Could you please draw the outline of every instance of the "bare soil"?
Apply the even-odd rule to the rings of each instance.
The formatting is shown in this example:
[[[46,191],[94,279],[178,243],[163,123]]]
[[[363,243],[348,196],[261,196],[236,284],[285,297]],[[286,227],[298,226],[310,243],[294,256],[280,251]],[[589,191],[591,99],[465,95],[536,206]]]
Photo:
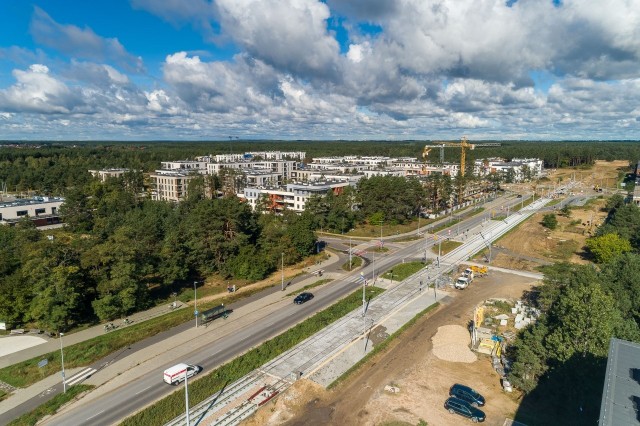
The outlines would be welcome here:
[[[517,410],[516,396],[502,392],[498,375],[493,371],[489,358],[480,354],[478,361],[470,363],[443,361],[432,354],[432,339],[440,327],[454,325],[466,328],[475,306],[487,299],[497,297],[517,299],[534,284],[530,278],[496,272],[492,272],[488,276],[476,279],[470,287],[451,298],[431,314],[421,319],[391,344],[388,349],[373,358],[348,380],[335,389],[329,391],[306,380],[298,381],[292,389],[258,411],[245,425],[354,425],[417,424],[421,419],[432,425],[457,425],[466,420],[458,416],[449,414],[443,407],[450,386],[457,382],[470,385],[484,395],[488,402],[485,409],[488,425],[502,425],[505,418],[511,416]],[[386,385],[397,386],[401,391],[395,395],[384,390]]]
[[[492,265],[506,268],[532,271],[542,264],[560,261],[582,264],[589,262],[588,255],[583,251],[586,240],[604,220],[607,214],[602,209],[606,203],[606,195],[583,208],[573,207],[569,218],[557,214],[558,228],[552,231],[545,228],[540,224],[545,213],[536,214],[530,219],[519,226],[516,231],[510,233],[496,243],[501,252],[494,256]],[[628,161],[597,161],[593,168],[589,170],[560,169],[549,174],[550,182],[566,181],[572,178],[581,183],[577,192],[589,193],[594,194],[593,185],[615,186],[619,171],[628,170]],[[526,189],[512,184],[511,189]]]

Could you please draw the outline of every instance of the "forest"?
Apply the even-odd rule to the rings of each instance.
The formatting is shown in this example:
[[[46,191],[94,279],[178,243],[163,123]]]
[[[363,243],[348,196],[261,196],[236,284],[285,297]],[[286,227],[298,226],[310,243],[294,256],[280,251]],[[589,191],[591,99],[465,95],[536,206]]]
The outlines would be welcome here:
[[[33,190],[42,195],[64,195],[70,187],[86,184],[90,181],[89,169],[122,167],[149,172],[159,168],[161,161],[180,160],[202,155],[274,150],[289,151],[306,151],[308,161],[314,157],[346,155],[377,155],[420,158],[426,141],[248,141],[234,140],[211,142],[102,142],[34,143],[0,142],[0,185],[13,192]],[[518,158],[526,157],[543,159],[547,168],[567,167],[588,167],[596,160],[628,159],[631,165],[640,160],[640,145],[632,142],[551,142],[509,141],[501,142],[502,146],[471,150],[467,152],[467,159],[491,157]],[[445,150],[445,161],[459,161],[460,150],[454,148]],[[438,160],[440,156],[432,153],[431,161]],[[477,143],[494,141],[472,141]]]
[[[587,242],[587,249],[594,263],[585,265],[562,263],[544,267],[545,280],[542,286],[530,295],[531,302],[543,313],[537,323],[521,331],[509,352],[513,362],[509,380],[526,393],[521,407],[552,413],[557,424],[578,425],[597,424],[609,342],[612,337],[640,342],[640,221],[640,209],[633,204],[625,204],[622,196],[616,195],[608,200],[606,221]],[[543,424],[544,420],[521,419],[531,424]]]
[[[277,270],[282,252],[286,264],[293,264],[314,252],[317,229],[344,232],[361,223],[402,223],[413,220],[421,209],[427,207],[435,211],[448,207],[449,195],[457,193],[464,180],[430,176],[423,186],[416,180],[393,177],[362,179],[356,187],[347,189],[342,196],[327,195],[310,200],[306,214],[299,215],[289,212],[279,215],[256,213],[234,197],[208,199],[195,180],[188,199],[179,204],[152,201],[139,195],[147,189],[142,172],[156,170],[162,161],[190,158],[197,155],[264,150],[305,150],[309,159],[316,156],[351,155],[420,156],[423,141],[381,142],[309,141],[223,141],[219,142],[152,142],[138,143],[116,142],[0,144],[0,183],[10,191],[33,191],[40,195],[62,195],[67,198],[61,212],[67,225],[63,230],[45,233],[34,229],[27,220],[14,227],[0,227],[0,318],[11,326],[34,325],[51,330],[65,330],[81,324],[121,317],[158,303],[169,294],[209,276],[256,281]],[[587,166],[595,160],[625,157],[634,162],[640,155],[640,146],[624,142],[554,143],[540,142],[505,142],[501,147],[470,151],[470,156],[543,157],[548,166]],[[102,183],[90,176],[87,169],[125,167],[135,170],[122,178]],[[448,158],[454,160],[459,150],[446,150]],[[607,226],[616,226],[614,218]],[[638,242],[629,236],[632,245]]]

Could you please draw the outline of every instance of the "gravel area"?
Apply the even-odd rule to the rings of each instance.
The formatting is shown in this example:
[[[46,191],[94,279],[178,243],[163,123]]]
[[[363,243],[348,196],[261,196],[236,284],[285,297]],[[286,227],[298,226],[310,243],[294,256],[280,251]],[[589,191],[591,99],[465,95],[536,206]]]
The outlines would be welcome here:
[[[439,327],[437,333],[433,336],[432,341],[433,348],[432,352],[439,359],[452,362],[471,363],[477,361],[477,356],[469,349],[470,339],[468,330],[461,326],[457,325],[448,325]]]

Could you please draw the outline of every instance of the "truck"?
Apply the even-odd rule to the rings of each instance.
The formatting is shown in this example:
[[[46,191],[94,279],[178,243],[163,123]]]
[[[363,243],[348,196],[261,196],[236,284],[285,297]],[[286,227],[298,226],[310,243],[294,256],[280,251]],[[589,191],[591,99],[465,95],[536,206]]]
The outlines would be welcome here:
[[[191,377],[197,374],[201,371],[201,367],[194,365],[187,364],[183,363],[179,363],[165,370],[163,376],[163,381],[171,385],[176,385],[185,379],[185,371],[186,373],[186,378]]]
[[[473,281],[474,277],[474,271],[470,268],[466,268],[463,273],[463,277],[464,277],[468,278],[470,282]]]
[[[467,288],[470,282],[469,278],[465,277],[459,277],[456,281],[454,285],[456,289],[463,289]]]

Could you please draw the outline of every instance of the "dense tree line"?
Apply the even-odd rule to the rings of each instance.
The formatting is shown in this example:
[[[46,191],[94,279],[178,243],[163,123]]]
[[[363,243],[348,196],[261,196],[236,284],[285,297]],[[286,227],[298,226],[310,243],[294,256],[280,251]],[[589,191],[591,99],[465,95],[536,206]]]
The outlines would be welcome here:
[[[0,318],[11,325],[36,324],[49,329],[62,330],[97,319],[113,319],[151,306],[159,296],[178,289],[183,285],[190,287],[194,280],[216,274],[224,278],[255,280],[262,279],[279,267],[282,252],[286,264],[297,262],[313,252],[316,242],[310,215],[287,212],[281,216],[257,214],[235,197],[210,199],[196,193],[179,205],[136,198],[137,188],[126,179],[109,179],[105,184],[94,181],[69,191],[61,212],[67,223],[65,230],[50,233],[35,230],[27,219],[16,227],[0,226]]]
[[[21,149],[0,146],[0,183],[4,183],[10,191],[34,190],[46,195],[63,195],[69,187],[88,183],[90,179],[87,169],[113,167],[122,167],[149,172],[159,168],[161,161],[179,160],[201,155],[275,150],[292,151],[306,151],[308,160],[321,156],[352,155],[384,155],[392,157],[420,157],[426,141],[246,141],[234,140],[211,142],[88,142],[44,143],[37,149],[31,142]],[[508,159],[517,157],[542,158],[548,168],[589,166],[597,159],[607,160],[626,159],[633,165],[640,159],[640,144],[628,142],[550,142],[510,141],[502,142],[502,146],[472,150],[467,153],[470,165],[473,159],[491,157],[504,157]],[[459,161],[460,150],[448,147],[445,151],[445,161]],[[436,161],[440,157],[436,155],[431,159]],[[473,141],[478,143],[491,141]]]
[[[513,361],[510,380],[529,395],[525,397],[544,410],[557,410],[560,424],[593,424],[598,416],[606,359],[610,338],[614,337],[640,342],[640,246],[637,235],[640,230],[640,209],[633,204],[624,204],[622,197],[614,196],[608,202],[609,214],[605,223],[587,243],[587,249],[593,254],[596,265],[576,265],[564,263],[546,267],[544,282],[533,300],[543,314],[537,323],[522,331],[509,351]]]

